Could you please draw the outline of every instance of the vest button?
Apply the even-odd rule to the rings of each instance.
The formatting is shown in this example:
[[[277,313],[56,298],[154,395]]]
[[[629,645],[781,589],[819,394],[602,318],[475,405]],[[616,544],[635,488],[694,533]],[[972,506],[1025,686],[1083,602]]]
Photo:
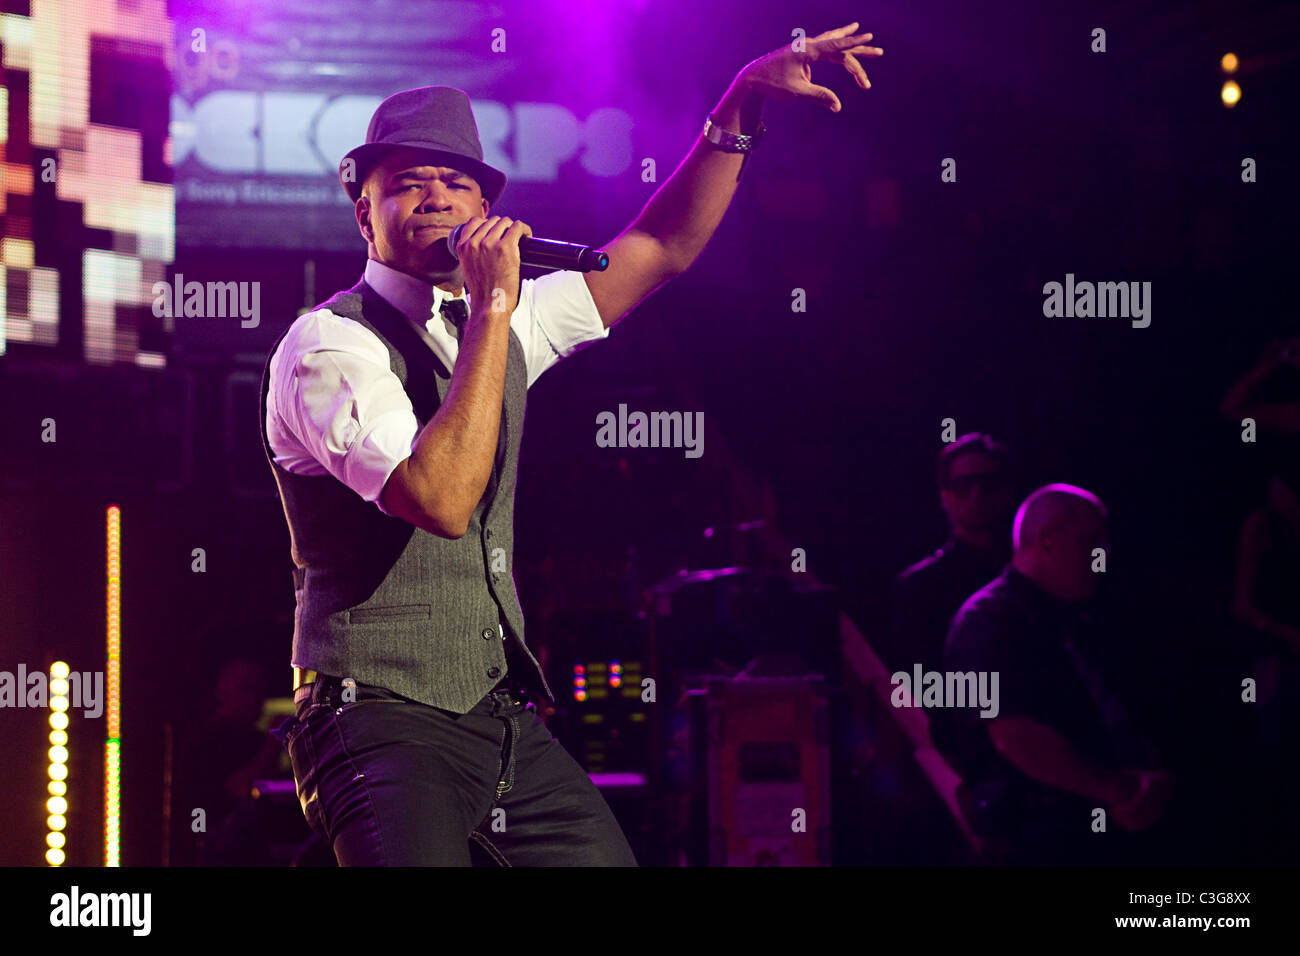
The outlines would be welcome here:
[[[490,640],[494,637],[496,632],[489,628],[485,628],[481,633],[482,638],[486,640]]]
[[[490,678],[497,678],[500,673],[500,668],[496,666],[493,666],[488,669],[487,674]]]

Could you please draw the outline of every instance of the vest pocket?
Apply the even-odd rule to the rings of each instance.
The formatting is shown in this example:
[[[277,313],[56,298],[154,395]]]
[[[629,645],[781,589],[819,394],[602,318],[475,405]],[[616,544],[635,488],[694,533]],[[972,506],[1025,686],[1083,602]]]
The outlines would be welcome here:
[[[378,607],[366,607],[349,610],[349,623],[368,621],[404,619],[432,619],[432,604],[409,604]]]

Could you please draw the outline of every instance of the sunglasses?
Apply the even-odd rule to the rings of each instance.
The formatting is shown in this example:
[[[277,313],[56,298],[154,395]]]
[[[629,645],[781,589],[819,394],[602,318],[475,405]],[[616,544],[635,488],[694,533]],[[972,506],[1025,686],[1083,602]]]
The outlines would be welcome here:
[[[948,480],[944,488],[949,491],[960,496],[964,496],[970,494],[978,484],[984,492],[1000,490],[1006,486],[1006,479],[1004,475],[997,473],[979,473],[968,475],[958,476]]]

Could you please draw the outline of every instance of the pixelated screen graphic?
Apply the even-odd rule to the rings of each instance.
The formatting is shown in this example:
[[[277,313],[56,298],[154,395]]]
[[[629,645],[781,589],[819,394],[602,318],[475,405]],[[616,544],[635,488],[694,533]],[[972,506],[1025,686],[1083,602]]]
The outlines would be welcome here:
[[[341,157],[364,140],[370,116],[387,95],[416,86],[449,85],[469,92],[487,163],[507,173],[512,207],[518,212],[521,199],[535,218],[560,213],[576,189],[584,195],[632,169],[632,107],[638,92],[597,83],[575,93],[558,89],[575,65],[537,38],[547,35],[523,14],[491,4],[392,0],[359,8],[302,0],[258,5],[181,0],[174,4],[176,70],[170,110],[176,172],[178,241],[185,247],[245,247],[355,251],[359,239],[350,204],[338,181]],[[601,54],[595,52],[584,73],[600,67]],[[654,110],[636,112],[647,117],[653,127]],[[518,53],[510,43],[529,44]]]
[[[3,235],[0,292],[0,355],[25,346],[43,347],[61,358],[102,365],[164,366],[171,320],[153,316],[151,288],[174,259],[174,205],[167,151],[166,107],[170,29],[164,3],[92,4],[57,3],[7,4],[0,21],[3,55],[0,83],[0,148],[3,152]]]

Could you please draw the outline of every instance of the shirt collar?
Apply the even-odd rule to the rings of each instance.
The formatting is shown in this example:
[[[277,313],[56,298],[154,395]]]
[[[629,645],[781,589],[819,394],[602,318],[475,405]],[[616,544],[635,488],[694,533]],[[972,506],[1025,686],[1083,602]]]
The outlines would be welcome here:
[[[1006,565],[1008,556],[1003,550],[987,551],[977,548],[951,533],[948,539],[941,548],[945,555],[951,555],[959,561],[974,566],[992,568],[990,577],[995,576]]]
[[[438,314],[445,299],[463,298],[467,306],[471,303],[468,293],[463,291],[459,297],[422,279],[415,277],[372,259],[368,259],[364,274],[365,280],[376,292],[410,320],[425,326],[441,326],[443,330],[454,337],[455,328],[450,321]]]
[[[1071,602],[1052,596],[1031,578],[1016,569],[1012,563],[1008,562],[1003,571],[1003,576],[1012,592],[1023,596],[1028,603],[1042,613],[1059,617],[1063,615],[1086,616],[1085,602]]]

